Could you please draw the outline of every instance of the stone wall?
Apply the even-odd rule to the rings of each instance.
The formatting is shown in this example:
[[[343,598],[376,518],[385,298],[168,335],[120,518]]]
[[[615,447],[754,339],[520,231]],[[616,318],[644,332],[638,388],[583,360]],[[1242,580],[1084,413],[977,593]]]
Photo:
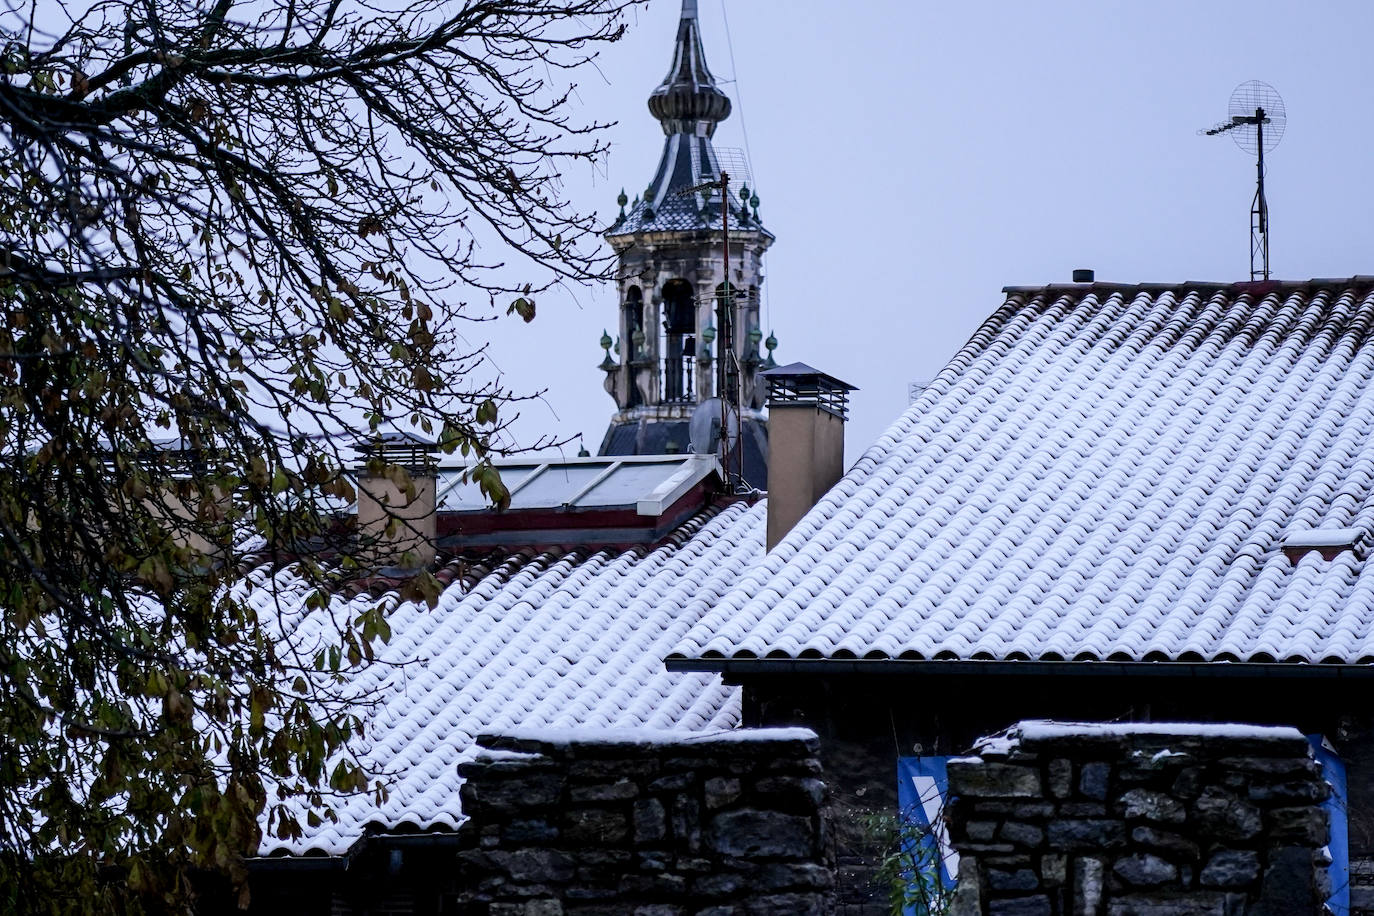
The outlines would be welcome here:
[[[1054,914],[1271,916],[1318,913],[1329,890],[1322,848],[1327,840],[1327,817],[1320,805],[1329,793],[1305,739],[1296,729],[1209,725],[1083,725],[1024,722],[975,746],[976,755],[949,763],[951,841],[961,857],[954,916],[1050,916]]]
[[[806,729],[768,729],[698,734],[579,730],[562,735],[536,732],[480,736],[480,757],[461,766],[463,810],[472,818],[461,830],[466,846],[458,855],[459,910],[480,916],[805,916],[831,913],[834,876],[827,805],[815,734]]]
[[[1074,674],[959,673],[962,666],[914,666],[911,675],[842,674],[819,668],[804,675],[783,672],[739,675],[743,693],[743,723],[749,727],[808,727],[821,737],[821,757],[834,806],[837,866],[837,896],[843,916],[886,916],[886,889],[875,885],[862,826],[865,815],[896,811],[896,757],[969,753],[975,741],[1024,720],[1052,718],[1061,721],[1179,721],[1294,725],[1305,734],[1323,734],[1347,767],[1349,833],[1352,857],[1374,857],[1374,696],[1364,680],[1345,680],[1339,690],[1324,678],[1280,677],[1277,665],[1262,676],[1162,676],[1158,665],[1153,676],[1093,675],[1087,669],[1115,667],[1065,664]],[[1372,869],[1368,887],[1355,886],[1351,904],[1374,911],[1374,873]],[[1207,670],[1226,672],[1224,664]]]

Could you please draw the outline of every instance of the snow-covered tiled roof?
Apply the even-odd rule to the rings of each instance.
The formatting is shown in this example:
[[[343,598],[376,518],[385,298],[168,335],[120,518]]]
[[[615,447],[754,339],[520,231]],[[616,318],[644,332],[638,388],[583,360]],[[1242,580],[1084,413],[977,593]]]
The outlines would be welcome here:
[[[716,675],[665,672],[662,657],[762,553],[766,504],[738,504],[701,510],[654,550],[516,554],[494,563],[481,579],[447,587],[433,611],[417,603],[400,603],[387,618],[393,635],[353,686],[377,703],[365,712],[366,740],[350,745],[364,764],[396,775],[380,808],[371,796],[353,796],[332,802],[339,821],[306,828],[303,806],[299,819],[307,835],[296,842],[264,838],[262,853],[343,853],[369,828],[457,826],[461,821],[457,764],[474,755],[476,734],[517,728],[632,727],[683,730],[713,730],[738,724],[739,696]],[[290,594],[280,597],[291,627],[328,626],[328,617],[295,608]],[[272,610],[277,597],[265,583],[249,596]]]
[[[778,546],[694,628],[669,659],[848,659],[1368,663],[1374,659],[1374,575],[1367,560],[1374,513],[1374,277],[1271,284],[1016,288],[920,397]],[[1283,550],[1297,532],[1356,529],[1352,550]]]

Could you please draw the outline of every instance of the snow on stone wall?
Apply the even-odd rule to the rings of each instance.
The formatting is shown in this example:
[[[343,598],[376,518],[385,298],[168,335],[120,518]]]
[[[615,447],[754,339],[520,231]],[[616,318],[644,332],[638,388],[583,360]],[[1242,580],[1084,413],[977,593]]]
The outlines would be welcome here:
[[[638,731],[532,731],[479,737],[484,752],[462,767],[462,804],[471,819],[461,830],[466,847],[459,855],[460,912],[505,916],[591,912],[607,916],[670,916],[685,913],[821,916],[831,912],[834,875],[825,785],[822,781],[816,734],[804,729],[765,729],[704,734]]]
[[[975,756],[949,762],[950,834],[960,857],[959,886],[952,916],[1150,913],[1271,915],[1320,912],[1329,887],[1322,848],[1327,841],[1327,815],[1320,805],[1329,792],[1306,740],[1296,729],[1225,726],[1125,725],[1102,726],[1027,722],[978,743]]]

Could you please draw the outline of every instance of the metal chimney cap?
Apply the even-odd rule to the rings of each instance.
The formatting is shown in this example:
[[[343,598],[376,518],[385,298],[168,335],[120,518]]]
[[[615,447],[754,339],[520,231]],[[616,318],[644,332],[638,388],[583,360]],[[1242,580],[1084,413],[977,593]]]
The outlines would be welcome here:
[[[769,383],[769,395],[767,403],[768,408],[809,406],[834,414],[842,420],[847,419],[849,393],[858,388],[803,363],[796,362],[758,373]]]
[[[366,460],[380,459],[388,463],[402,465],[411,470],[419,469],[427,470],[434,465],[436,454],[441,450],[435,442],[406,431],[391,431],[369,438],[359,439],[351,448]]]
[[[1072,281],[1076,283],[1093,283],[1095,280],[1095,272],[1091,269],[1074,269],[1072,272]]]
[[[786,378],[813,378],[831,388],[849,391],[859,390],[858,388],[802,362],[794,362],[785,365],[762,371],[758,374],[771,382]]]

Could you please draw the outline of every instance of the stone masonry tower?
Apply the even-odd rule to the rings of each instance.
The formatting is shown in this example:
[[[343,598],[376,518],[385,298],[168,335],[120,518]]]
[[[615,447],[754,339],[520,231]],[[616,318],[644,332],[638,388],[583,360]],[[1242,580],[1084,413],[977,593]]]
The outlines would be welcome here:
[[[711,444],[690,442],[689,421],[698,405],[722,394],[739,416],[738,457],[726,463],[733,469],[738,461],[747,484],[766,489],[767,429],[762,409],[767,387],[757,372],[772,367],[775,338],[768,336],[768,357],[760,357],[759,290],[762,283],[762,256],[775,237],[759,222],[757,194],[737,175],[729,183],[729,277],[725,275],[721,196],[719,189],[690,190],[720,177],[723,166],[711,141],[718,124],[730,115],[731,104],[706,66],[695,0],[684,0],[671,67],[665,80],[651,93],[647,105],[666,135],[661,161],[647,189],[631,203],[623,191],[619,197],[620,215],[604,236],[618,255],[618,341],[603,335],[605,385],[618,406],[599,451],[603,455],[629,455],[718,450]],[[732,358],[721,364],[726,338],[733,341]]]

